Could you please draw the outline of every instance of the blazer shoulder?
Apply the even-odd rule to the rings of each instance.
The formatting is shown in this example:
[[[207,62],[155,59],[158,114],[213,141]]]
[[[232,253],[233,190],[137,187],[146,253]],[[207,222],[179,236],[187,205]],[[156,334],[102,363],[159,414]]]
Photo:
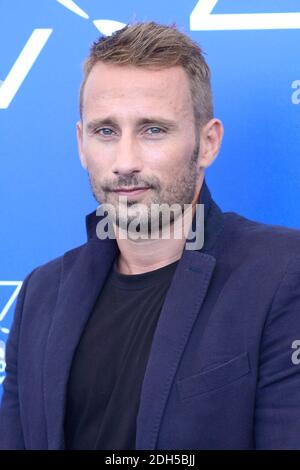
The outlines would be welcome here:
[[[300,256],[300,230],[279,225],[268,224],[259,222],[249,219],[234,212],[224,212],[225,224],[225,231],[227,239],[235,242],[239,247],[247,249],[249,253],[255,253],[263,255],[274,254],[275,258],[281,255],[286,256],[294,254]]]
[[[69,265],[70,264],[75,262],[77,258],[84,249],[88,243],[83,244],[67,251],[63,254],[45,263],[38,266],[31,271],[27,276],[25,280],[30,280],[30,285],[50,283],[49,286],[50,287],[56,284],[60,279],[63,266],[65,259]]]

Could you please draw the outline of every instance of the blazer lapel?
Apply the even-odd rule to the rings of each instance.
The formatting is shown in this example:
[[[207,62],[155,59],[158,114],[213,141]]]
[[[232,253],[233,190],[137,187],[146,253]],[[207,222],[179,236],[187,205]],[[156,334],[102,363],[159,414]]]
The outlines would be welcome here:
[[[137,420],[137,430],[136,449],[155,449],[160,424],[168,396],[173,380],[187,341],[204,299],[215,265],[215,258],[203,253],[196,253],[196,256],[190,252],[186,252],[178,265],[164,304],[155,333],[143,383],[139,412]]]
[[[44,385],[45,407],[48,436],[48,449],[64,449],[64,418],[67,383],[73,356],[86,322],[102,287],[117,252],[115,240],[99,240],[94,237],[82,248],[80,254],[76,250],[66,253],[63,259],[62,275],[57,303],[49,333],[46,351],[44,369]]]

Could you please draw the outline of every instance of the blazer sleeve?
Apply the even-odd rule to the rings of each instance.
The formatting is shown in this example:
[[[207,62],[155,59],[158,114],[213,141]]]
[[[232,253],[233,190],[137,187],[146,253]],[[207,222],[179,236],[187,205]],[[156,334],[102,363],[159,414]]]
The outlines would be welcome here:
[[[300,345],[300,256],[296,256],[288,263],[288,267],[275,295],[265,324],[264,331],[261,341],[259,375],[256,398],[255,417],[255,440],[257,449],[277,449],[281,450],[292,449],[300,449],[300,348],[297,355],[297,349]]]
[[[16,450],[25,448],[20,411],[20,406],[18,392],[18,346],[21,324],[22,312],[28,283],[30,278],[34,271],[32,271],[25,279],[19,293],[11,329],[6,345],[6,375],[3,384],[3,393],[0,410],[0,450]]]

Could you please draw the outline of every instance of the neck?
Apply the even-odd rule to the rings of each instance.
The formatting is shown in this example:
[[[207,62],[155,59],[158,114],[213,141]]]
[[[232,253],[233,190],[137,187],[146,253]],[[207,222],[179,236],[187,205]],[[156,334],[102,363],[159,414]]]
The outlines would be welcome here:
[[[117,261],[117,268],[120,273],[129,274],[138,274],[155,270],[172,263],[181,258],[185,240],[177,240],[173,239],[167,240],[163,239],[153,240],[129,240],[117,239],[118,246],[120,251],[119,257]]]

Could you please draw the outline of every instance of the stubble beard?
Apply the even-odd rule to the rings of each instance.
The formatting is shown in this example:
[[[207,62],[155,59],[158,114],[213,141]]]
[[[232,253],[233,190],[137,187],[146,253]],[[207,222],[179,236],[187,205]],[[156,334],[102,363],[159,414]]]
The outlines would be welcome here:
[[[99,204],[112,205],[114,209],[114,224],[123,230],[129,231],[134,221],[135,230],[149,236],[158,230],[161,233],[167,220],[167,223],[173,224],[176,219],[183,216],[186,205],[190,205],[194,198],[200,170],[197,165],[200,145],[197,143],[189,159],[184,171],[179,175],[168,185],[164,186],[158,178],[154,176],[145,180],[141,181],[136,174],[124,175],[120,175],[112,188],[111,182],[99,182],[95,176],[89,172],[89,180],[93,196]],[[120,203],[116,193],[112,193],[111,189],[122,187],[135,187],[150,186],[151,202],[138,204],[139,201],[127,197],[124,205],[124,196],[121,203]],[[165,210],[153,211],[154,205],[158,206],[165,205],[169,207],[176,205],[177,211],[170,210],[168,219],[163,216]],[[156,214],[155,218],[152,214]]]

